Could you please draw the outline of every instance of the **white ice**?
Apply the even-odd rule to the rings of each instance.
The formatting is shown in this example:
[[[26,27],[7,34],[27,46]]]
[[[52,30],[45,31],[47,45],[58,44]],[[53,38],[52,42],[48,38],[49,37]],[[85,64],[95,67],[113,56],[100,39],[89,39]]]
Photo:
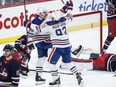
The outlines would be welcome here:
[[[80,72],[82,72],[82,76],[84,81],[84,86],[82,87],[116,87],[116,77],[112,76],[116,73],[112,72],[104,71],[94,71],[90,70],[90,71],[85,69]],[[81,43],[84,47],[85,48],[96,48],[96,52],[99,52],[99,48],[97,46],[98,44],[96,43],[100,41],[96,41],[99,40],[94,36],[98,34],[98,30],[97,28],[95,29],[91,29],[81,30],[73,32],[70,32],[69,34],[71,43],[73,46],[74,47],[78,47]],[[44,78],[46,78],[46,84],[39,85],[35,85],[35,71],[30,71],[27,78],[26,79],[22,78],[20,78],[20,82],[19,87],[49,87],[49,82],[53,81],[52,80],[52,77],[50,73],[43,73],[42,76]],[[71,75],[60,74],[61,79],[61,83],[60,87],[79,87],[77,83],[77,81],[75,77]],[[33,50],[31,55],[31,59],[29,65],[29,66],[31,69],[35,69],[36,61],[37,61],[37,57],[36,50]],[[115,46],[116,40],[114,40],[111,45],[107,51],[107,52],[112,53],[116,53],[116,44]],[[103,35],[103,43],[107,35],[107,27],[104,27],[103,30],[104,34]],[[84,53],[80,55],[80,58],[87,59],[89,58],[89,54],[87,54],[85,55]],[[2,50],[5,44],[1,44],[0,47],[0,55],[2,55]],[[47,62],[44,66],[45,71],[48,67],[47,66]],[[61,69],[58,71],[67,72],[69,71],[66,70],[61,70]],[[84,37],[88,37],[88,39],[84,40],[83,41]],[[91,40],[91,44],[87,44],[87,42],[90,42]],[[89,34],[90,33],[92,34]]]

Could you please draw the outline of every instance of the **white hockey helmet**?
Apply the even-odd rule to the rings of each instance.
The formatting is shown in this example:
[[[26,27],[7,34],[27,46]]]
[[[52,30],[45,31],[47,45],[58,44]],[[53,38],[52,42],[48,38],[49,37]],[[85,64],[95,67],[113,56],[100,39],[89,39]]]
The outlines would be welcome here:
[[[48,13],[48,10],[47,9],[43,7],[39,7],[37,10],[37,15],[41,16],[40,17],[45,19]]]
[[[61,18],[60,12],[56,10],[57,11],[52,12],[51,15],[52,20],[57,21]]]

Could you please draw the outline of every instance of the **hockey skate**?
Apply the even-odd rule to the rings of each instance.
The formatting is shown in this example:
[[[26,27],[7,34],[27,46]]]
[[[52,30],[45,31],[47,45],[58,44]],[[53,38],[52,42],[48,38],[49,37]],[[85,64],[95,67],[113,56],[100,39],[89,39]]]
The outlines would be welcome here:
[[[20,72],[22,78],[25,78],[26,79],[28,75],[28,72],[25,70],[21,70],[21,74]]]
[[[55,87],[53,86],[58,87],[59,87],[61,83],[60,80],[60,76],[58,79],[54,80],[54,81],[49,83],[50,86],[48,87]]]
[[[79,73],[76,73],[76,77],[78,82],[78,85],[82,85],[83,84],[82,80],[83,80]]]
[[[28,67],[25,67],[21,65],[21,72],[20,73],[22,78],[27,78],[29,70]]]
[[[36,73],[35,82],[36,80],[36,85],[45,84],[45,82],[46,80],[42,78],[40,77],[42,76],[38,76],[38,73]]]
[[[78,45],[80,46],[73,51],[71,51],[73,55],[77,56],[77,59],[79,57],[82,52],[84,48],[82,45]]]

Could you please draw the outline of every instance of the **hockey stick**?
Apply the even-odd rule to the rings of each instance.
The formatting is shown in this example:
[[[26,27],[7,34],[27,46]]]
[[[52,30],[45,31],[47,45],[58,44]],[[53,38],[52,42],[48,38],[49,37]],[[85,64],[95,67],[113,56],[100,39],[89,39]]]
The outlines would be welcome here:
[[[80,46],[73,51],[70,52],[78,58],[84,49],[85,48],[81,45],[78,45]]]
[[[62,3],[65,4],[64,1],[65,0],[61,0]]]
[[[67,0],[62,0],[60,1],[64,4],[66,4],[66,2]],[[70,0],[68,1],[72,2],[72,0]]]
[[[25,0],[24,1],[24,8],[25,20],[27,19],[26,16],[26,5]]]
[[[25,20],[27,19],[26,14],[26,4],[25,0],[24,1],[24,8]],[[27,34],[27,27],[26,29],[26,36]],[[27,38],[27,40],[28,40],[28,39]]]
[[[8,85],[3,85],[5,84],[1,85],[0,83],[0,87],[12,87]]]
[[[0,87],[11,87],[11,84],[13,83],[7,82],[1,82],[0,80]],[[13,85],[12,87],[14,87]]]
[[[70,75],[74,75],[72,73],[68,73],[62,72],[57,72],[60,74]],[[51,73],[51,71],[49,71],[43,70],[43,72],[47,73]],[[29,69],[29,71],[35,71],[37,70],[32,69]]]

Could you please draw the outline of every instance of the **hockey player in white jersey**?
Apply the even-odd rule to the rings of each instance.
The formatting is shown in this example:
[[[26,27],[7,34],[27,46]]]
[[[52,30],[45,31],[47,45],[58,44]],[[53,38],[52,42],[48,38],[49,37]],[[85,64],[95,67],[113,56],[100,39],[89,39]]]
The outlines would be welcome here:
[[[36,77],[35,79],[37,84],[40,84],[45,83],[45,79],[41,78],[41,74],[43,70],[43,65],[47,56],[48,48],[52,47],[51,44],[52,43],[47,43],[44,41],[49,39],[49,35],[47,32],[47,34],[43,32],[39,33],[35,31],[31,30],[31,27],[32,29],[34,25],[37,29],[38,25],[40,25],[45,21],[51,21],[53,17],[53,14],[51,17],[51,15],[53,11],[52,10],[49,14],[48,12],[45,8],[39,7],[37,10],[37,17],[30,23],[27,19],[24,23],[24,26],[30,29],[28,32],[28,39],[29,43],[28,43],[29,45],[33,43],[31,42],[34,42],[36,47],[37,47],[38,56],[38,60],[36,68]],[[63,15],[67,12],[66,11],[67,6],[66,5],[61,9],[60,10],[62,15]],[[78,51],[77,49],[76,51]]]
[[[48,42],[49,38],[49,34],[43,33],[34,32],[30,27],[31,24],[37,25],[41,25],[46,18],[46,17],[48,13],[47,9],[40,7],[37,9],[37,17],[36,15],[35,19],[31,20],[33,21],[29,23],[29,20],[27,20],[24,22],[24,26],[30,29],[28,30],[27,34],[28,32],[28,43],[30,46],[34,46],[31,44],[35,44],[35,46],[37,49],[37,54],[38,58],[36,66],[36,75],[35,77],[36,85],[40,84],[44,84],[46,80],[47,79],[42,78],[41,75],[41,74],[43,70],[43,66],[45,61],[48,54],[47,55],[48,49],[49,48],[53,47],[52,46],[52,44]]]
[[[71,21],[72,21],[72,14],[73,4],[71,0],[70,1],[69,3],[67,0],[66,4],[67,8],[66,7],[67,11],[67,16],[62,17],[60,14],[60,12],[58,11],[53,12],[51,16],[52,18],[52,20],[47,20],[44,22],[39,26],[31,24],[31,26],[30,27],[34,30],[32,31],[44,32],[50,34],[50,39],[53,46],[52,50],[48,58],[48,60],[52,76],[53,76],[53,82],[50,82],[49,85],[59,85],[61,84],[60,80],[60,76],[58,74],[58,68],[57,70],[56,65],[61,55],[63,61],[74,75],[75,76],[76,76],[78,83],[78,85],[80,85],[82,81],[82,78],[78,72],[77,68],[72,63],[71,56],[70,51],[71,53],[71,47],[68,35],[66,30],[67,28],[67,23]]]
[[[48,40],[50,39],[49,36],[50,38],[49,34],[47,34],[43,32],[40,33],[36,32],[33,31],[30,26],[32,25],[30,24],[37,26],[42,24],[43,22],[43,21],[47,20],[51,20],[51,15],[49,15],[53,12],[48,12],[47,9],[46,9],[43,7],[39,7],[37,10],[37,15],[35,19],[31,22],[28,20],[25,21],[24,24],[25,27],[29,28],[28,33],[28,43],[30,46],[34,46],[30,44],[34,43],[37,49],[38,58],[36,68],[36,76],[35,78],[36,84],[41,84],[45,83],[45,79],[41,77],[41,74],[43,70],[43,66],[47,56],[48,56],[48,48],[51,48],[52,46],[51,42]],[[62,13],[63,15],[65,12],[65,7],[64,7],[61,9],[60,10]]]

